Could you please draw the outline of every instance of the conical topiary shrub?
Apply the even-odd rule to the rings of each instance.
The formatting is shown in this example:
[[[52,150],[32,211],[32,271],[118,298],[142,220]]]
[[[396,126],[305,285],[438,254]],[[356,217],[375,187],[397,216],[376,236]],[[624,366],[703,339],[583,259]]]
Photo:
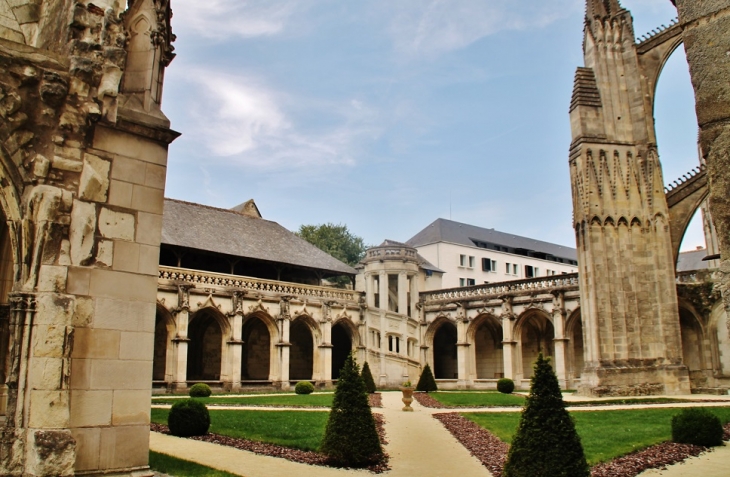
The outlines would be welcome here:
[[[534,367],[534,374],[531,380],[531,389],[524,408],[517,431],[510,448],[502,477],[588,477],[590,473],[581,443],[572,419],[565,408],[557,378],[547,359],[540,353]]]
[[[364,382],[360,376],[359,368],[351,353],[347,358],[341,371],[335,391],[332,408],[328,420],[320,451],[328,457],[334,464],[349,467],[363,467],[379,461],[383,457],[383,452],[372,413],[369,404]]]
[[[361,375],[361,377],[365,385],[366,391],[371,394],[376,392],[376,386],[367,360],[363,365]]]
[[[416,391],[421,391],[425,392],[436,391],[439,389],[438,388],[429,364],[426,364],[422,372],[416,387]]]

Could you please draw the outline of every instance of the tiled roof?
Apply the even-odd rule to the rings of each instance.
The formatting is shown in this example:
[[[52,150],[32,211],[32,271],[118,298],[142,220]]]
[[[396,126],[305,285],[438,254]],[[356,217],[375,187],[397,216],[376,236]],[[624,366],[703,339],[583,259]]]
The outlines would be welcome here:
[[[533,251],[571,260],[577,260],[577,254],[574,248],[541,241],[476,226],[443,219],[437,219],[406,242],[409,246],[416,247],[441,242],[445,242],[475,247],[476,242],[480,242],[529,251]]]
[[[236,211],[218,208],[166,198],[164,204],[162,236],[162,243],[217,253],[315,269],[334,274],[357,274],[356,270],[317,248],[275,222],[242,214]]]

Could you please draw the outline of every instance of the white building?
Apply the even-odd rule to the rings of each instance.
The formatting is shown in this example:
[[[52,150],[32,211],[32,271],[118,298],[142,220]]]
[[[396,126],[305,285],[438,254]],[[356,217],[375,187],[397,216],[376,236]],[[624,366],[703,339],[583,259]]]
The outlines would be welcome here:
[[[572,248],[444,219],[437,219],[406,242],[410,246],[416,248],[419,254],[435,266],[444,271],[442,282],[443,288],[451,288],[572,273],[578,271],[576,250]]]

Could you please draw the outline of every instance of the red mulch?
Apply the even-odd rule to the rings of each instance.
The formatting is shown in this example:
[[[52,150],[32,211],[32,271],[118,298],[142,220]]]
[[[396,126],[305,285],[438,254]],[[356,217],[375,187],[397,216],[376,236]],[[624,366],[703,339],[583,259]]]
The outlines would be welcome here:
[[[240,438],[236,438],[209,433],[203,436],[194,436],[190,439],[228,446],[264,455],[283,458],[295,462],[313,465],[337,467],[322,454],[312,451],[307,451]],[[380,461],[365,468],[374,473],[381,473],[391,469],[388,464],[389,456],[384,451]],[[383,415],[373,413],[378,433],[382,444],[388,444],[385,435],[384,420]],[[155,432],[169,434],[168,426],[154,423],[150,423],[150,429]]]
[[[415,392],[413,395],[414,399],[421,405],[425,407],[432,408],[445,409],[450,407],[443,404],[432,397],[428,393],[422,392]]]
[[[683,461],[689,457],[698,455],[711,449],[694,445],[665,442],[591,467],[591,477],[633,477],[650,468],[662,468]],[[495,477],[501,477],[509,446],[485,429],[456,413],[443,413],[432,416],[443,424],[461,444],[465,446]],[[730,440],[730,423],[724,426],[724,440]]]
[[[382,395],[379,393],[373,393],[368,395],[369,400],[369,404],[371,408],[382,408]]]

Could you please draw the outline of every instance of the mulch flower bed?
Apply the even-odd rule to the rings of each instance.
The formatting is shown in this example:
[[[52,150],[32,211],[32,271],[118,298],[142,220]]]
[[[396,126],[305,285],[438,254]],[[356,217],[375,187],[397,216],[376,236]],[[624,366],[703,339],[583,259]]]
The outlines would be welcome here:
[[[369,400],[369,404],[371,408],[382,408],[382,395],[379,393],[373,393],[368,395]]]
[[[634,477],[645,470],[652,468],[658,468],[663,469],[667,466],[683,461],[689,457],[698,455],[712,449],[699,446],[669,442],[664,442],[630,454],[593,466],[591,470],[591,477]],[[501,477],[509,446],[484,428],[456,413],[442,413],[432,416],[443,424],[461,444],[465,446],[495,477]],[[730,440],[730,423],[724,426],[724,440]]]
[[[307,451],[241,438],[235,438],[211,433],[201,436],[188,437],[195,440],[228,446],[262,455],[277,457],[304,464],[336,467],[322,454],[312,451]],[[389,457],[384,451],[383,457],[380,461],[365,468],[374,473],[381,473],[391,469],[388,464]],[[380,440],[383,445],[387,444],[385,433],[383,416],[379,414],[373,414]],[[159,424],[151,423],[150,427],[151,431],[170,434],[168,426]]]

